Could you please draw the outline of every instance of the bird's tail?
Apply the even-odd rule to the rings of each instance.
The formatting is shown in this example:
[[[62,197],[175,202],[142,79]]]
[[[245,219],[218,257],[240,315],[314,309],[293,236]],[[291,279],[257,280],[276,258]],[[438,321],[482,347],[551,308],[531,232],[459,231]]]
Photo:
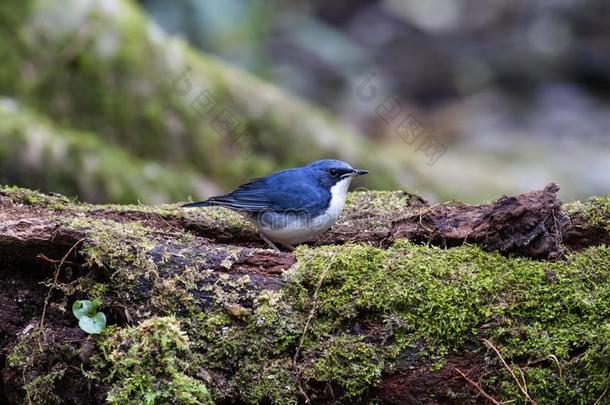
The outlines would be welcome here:
[[[207,200],[203,201],[195,202],[183,204],[181,207],[188,208],[201,207],[205,207],[215,205],[213,201]]]

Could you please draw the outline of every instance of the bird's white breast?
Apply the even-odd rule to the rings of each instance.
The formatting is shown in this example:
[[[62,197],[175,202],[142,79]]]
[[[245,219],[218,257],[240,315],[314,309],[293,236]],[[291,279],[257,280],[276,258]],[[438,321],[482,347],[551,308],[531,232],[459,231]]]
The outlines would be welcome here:
[[[330,191],[331,193],[331,198],[328,209],[326,211],[321,217],[328,216],[330,223],[329,227],[337,220],[340,215],[345,204],[347,192],[352,179],[352,177],[347,177],[342,179],[333,186]]]
[[[330,189],[331,197],[328,208],[321,214],[314,218],[301,218],[295,217],[286,221],[285,226],[278,228],[273,228],[260,229],[263,233],[273,241],[285,244],[296,244],[313,239],[330,228],[336,221],[339,217],[345,204],[347,192],[352,179],[350,176],[339,181]]]

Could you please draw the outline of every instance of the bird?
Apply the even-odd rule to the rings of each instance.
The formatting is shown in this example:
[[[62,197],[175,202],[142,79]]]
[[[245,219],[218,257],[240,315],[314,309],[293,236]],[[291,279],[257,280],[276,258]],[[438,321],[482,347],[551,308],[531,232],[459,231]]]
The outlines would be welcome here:
[[[267,176],[253,179],[227,194],[210,198],[204,201],[194,202],[181,205],[186,208],[220,206],[237,212],[245,216],[255,225],[262,239],[275,251],[281,251],[276,244],[282,245],[291,251],[295,250],[295,245],[312,240],[329,229],[337,221],[344,207],[349,186],[354,177],[367,174],[369,170],[355,169],[346,162],[332,159],[324,159],[311,162],[304,166],[278,171]]]

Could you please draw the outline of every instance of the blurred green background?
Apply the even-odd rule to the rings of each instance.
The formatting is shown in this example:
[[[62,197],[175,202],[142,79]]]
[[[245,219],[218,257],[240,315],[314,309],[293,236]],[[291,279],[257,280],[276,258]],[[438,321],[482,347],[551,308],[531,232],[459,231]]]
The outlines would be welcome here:
[[[161,203],[203,198],[227,190],[252,177],[319,158],[336,157],[372,171],[358,186],[380,189],[406,188],[434,200],[459,199],[473,203],[542,187],[551,180],[559,183],[564,201],[608,193],[610,186],[610,3],[599,0],[523,1],[425,0],[258,1],[80,0],[3,0],[0,19],[0,182],[75,195],[85,201]]]

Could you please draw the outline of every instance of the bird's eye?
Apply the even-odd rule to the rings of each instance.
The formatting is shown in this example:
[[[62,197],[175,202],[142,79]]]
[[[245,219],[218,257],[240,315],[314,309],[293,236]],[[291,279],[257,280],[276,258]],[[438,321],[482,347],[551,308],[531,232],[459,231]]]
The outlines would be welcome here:
[[[329,172],[332,177],[336,177],[339,173],[337,169],[333,168],[329,170]]]

